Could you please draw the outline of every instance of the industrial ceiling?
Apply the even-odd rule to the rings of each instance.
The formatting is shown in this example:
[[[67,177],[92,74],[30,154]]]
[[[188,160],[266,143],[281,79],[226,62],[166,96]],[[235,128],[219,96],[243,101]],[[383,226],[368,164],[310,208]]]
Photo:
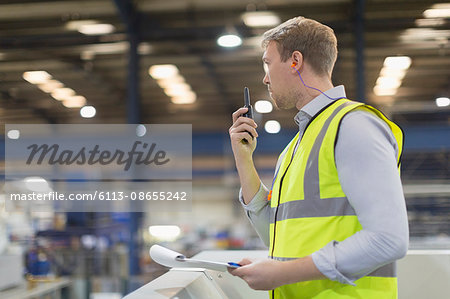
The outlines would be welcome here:
[[[259,37],[267,28],[256,28],[245,25],[241,17],[247,11],[271,11],[283,21],[299,15],[315,19],[332,27],[338,36],[339,56],[333,76],[334,85],[345,84],[348,98],[365,101],[380,108],[399,122],[406,125],[449,124],[450,107],[437,107],[435,98],[450,96],[450,16],[426,18],[424,12],[441,2],[424,0],[371,0],[361,1],[339,0],[269,0],[265,1],[219,0],[139,0],[131,2],[116,0],[63,1],[1,0],[0,6],[0,117],[4,123],[125,123],[131,120],[127,117],[129,47],[130,33],[138,38],[139,65],[138,80],[140,105],[137,120],[141,123],[192,123],[194,131],[226,131],[231,123],[231,113],[243,104],[243,86],[249,86],[253,101],[268,98],[267,88],[262,83],[264,72],[261,61],[262,52]],[[81,118],[79,108],[67,108],[49,94],[23,79],[23,74],[28,71],[46,71],[54,78],[87,99],[87,104],[95,107],[97,114],[92,118]],[[174,64],[197,96],[193,104],[174,104],[149,73],[149,67],[160,64]],[[376,96],[373,90],[386,57],[399,55],[411,57],[411,64],[395,94],[390,96]],[[86,35],[70,28],[70,21],[90,21],[113,25],[115,30],[109,34]],[[357,78],[357,24],[357,2],[363,3],[363,42],[360,46],[364,59],[364,81]],[[276,111],[261,115],[259,121],[278,119],[284,129],[294,127],[293,117],[296,111]],[[231,30],[242,37],[242,45],[232,48],[222,48],[216,42],[218,36]],[[357,98],[357,82],[364,82],[365,97]]]

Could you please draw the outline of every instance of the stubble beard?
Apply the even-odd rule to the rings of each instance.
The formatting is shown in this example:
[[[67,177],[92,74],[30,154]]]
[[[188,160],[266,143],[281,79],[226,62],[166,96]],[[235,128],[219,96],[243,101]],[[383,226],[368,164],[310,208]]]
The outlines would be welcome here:
[[[297,100],[295,97],[295,95],[275,95],[272,91],[271,96],[271,98],[277,108],[280,109],[286,110],[289,109],[296,107],[296,104]]]

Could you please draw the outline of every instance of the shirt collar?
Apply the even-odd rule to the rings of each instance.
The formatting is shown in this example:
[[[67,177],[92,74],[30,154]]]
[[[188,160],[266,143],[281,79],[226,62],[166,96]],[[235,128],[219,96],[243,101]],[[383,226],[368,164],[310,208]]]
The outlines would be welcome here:
[[[329,104],[334,101],[322,94],[320,94],[303,107],[296,115],[293,120],[299,125],[300,121],[306,118],[310,119],[315,115],[323,108]],[[333,98],[339,98],[346,97],[344,85],[339,85],[324,92],[330,97]]]

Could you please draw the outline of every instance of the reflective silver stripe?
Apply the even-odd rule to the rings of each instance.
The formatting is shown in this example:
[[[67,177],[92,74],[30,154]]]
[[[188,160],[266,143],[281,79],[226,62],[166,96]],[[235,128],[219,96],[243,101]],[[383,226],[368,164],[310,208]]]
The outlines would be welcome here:
[[[356,215],[356,214],[346,197],[340,197],[338,198],[330,198],[315,200],[308,199],[291,201],[283,203],[278,206],[277,221],[282,221],[282,220],[298,218],[317,217],[342,216],[352,215]],[[276,207],[271,207],[271,219],[270,223],[274,223],[275,211]]]
[[[395,262],[383,266],[374,271],[367,275],[365,276],[372,277],[396,277],[396,264]],[[288,261],[297,259],[299,258],[291,258],[275,257],[271,257],[269,256],[270,259],[273,259],[279,261]]]
[[[271,257],[269,256],[270,259],[273,259],[279,261],[288,261],[297,259],[299,258],[289,258],[275,257]]]
[[[383,266],[372,272],[367,275],[367,276],[376,277],[395,277],[397,276],[396,271],[396,263],[394,262]]]
[[[335,109],[325,122],[321,130],[316,138],[307,161],[304,178],[304,199],[320,199],[319,171],[319,152],[323,142],[323,140],[330,125],[335,116],[344,108],[354,104],[353,102],[345,102]]]

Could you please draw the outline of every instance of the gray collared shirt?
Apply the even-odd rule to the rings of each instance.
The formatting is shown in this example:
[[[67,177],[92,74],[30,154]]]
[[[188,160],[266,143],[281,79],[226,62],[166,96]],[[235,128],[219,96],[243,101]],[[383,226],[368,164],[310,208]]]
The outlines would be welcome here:
[[[397,166],[397,159],[398,147],[397,142],[387,124],[376,116],[362,110],[357,110],[349,113],[343,118],[338,135],[338,139],[335,149],[335,159],[340,183],[362,226],[362,230],[341,242],[333,241],[311,255],[317,268],[329,279],[349,284],[380,267],[404,256],[407,250],[409,235],[405,201]],[[267,200],[268,188],[261,182],[260,189],[248,205],[244,204],[241,191],[239,198],[253,226],[265,244],[269,247],[269,226],[270,206]],[[324,107],[333,101],[323,95],[319,95],[300,110],[294,118],[299,127],[301,137],[309,120]],[[345,91],[343,86],[337,86],[325,92],[332,98],[345,97]],[[278,169],[285,153],[282,152],[275,168]]]

